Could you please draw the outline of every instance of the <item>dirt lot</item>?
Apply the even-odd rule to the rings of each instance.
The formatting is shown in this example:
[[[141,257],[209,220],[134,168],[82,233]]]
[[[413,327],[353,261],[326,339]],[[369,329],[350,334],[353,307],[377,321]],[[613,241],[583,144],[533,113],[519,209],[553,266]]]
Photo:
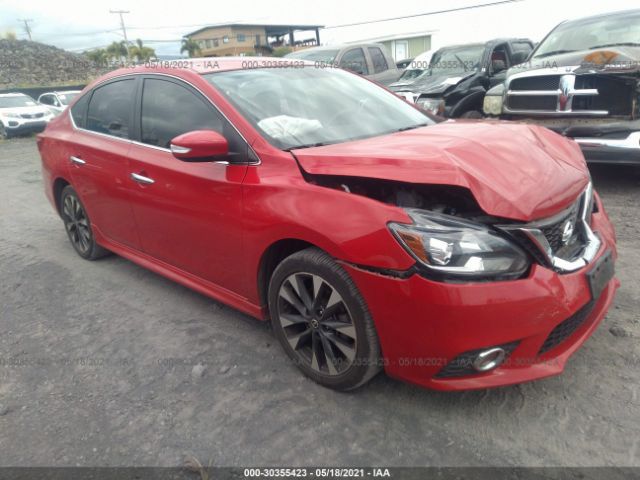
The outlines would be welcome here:
[[[559,377],[508,388],[451,394],[427,391],[380,376],[355,394],[340,394],[322,388],[305,379],[287,362],[266,325],[114,256],[92,263],[79,259],[68,242],[61,222],[43,196],[39,158],[33,137],[0,142],[0,304],[0,466],[147,465],[179,465],[187,453],[219,466],[270,465],[369,465],[402,466],[425,465],[640,465],[640,229],[640,168],[598,168],[593,171],[594,179],[618,230],[620,257],[617,267],[622,286],[606,320]]]

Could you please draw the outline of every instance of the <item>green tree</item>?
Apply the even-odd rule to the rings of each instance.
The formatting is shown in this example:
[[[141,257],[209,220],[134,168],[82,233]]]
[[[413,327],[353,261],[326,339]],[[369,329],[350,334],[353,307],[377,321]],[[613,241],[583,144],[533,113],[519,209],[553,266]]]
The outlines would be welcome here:
[[[273,56],[276,57],[283,57],[288,54],[292,52],[294,50],[291,48],[286,46],[282,46],[282,47],[275,48],[273,51]]]
[[[84,54],[87,58],[97,65],[102,66],[108,63],[109,59],[109,55],[105,49],[93,49],[95,50],[85,51]]]
[[[186,37],[182,39],[182,43],[180,53],[187,52],[189,57],[196,57],[200,55],[201,51],[199,44],[194,40]]]
[[[144,46],[141,39],[137,39],[135,44],[129,48],[129,57],[134,58],[139,62],[145,62],[150,60],[156,56],[154,49],[149,47]]]
[[[109,59],[120,61],[128,57],[129,51],[125,41],[118,42],[115,41],[105,49]]]

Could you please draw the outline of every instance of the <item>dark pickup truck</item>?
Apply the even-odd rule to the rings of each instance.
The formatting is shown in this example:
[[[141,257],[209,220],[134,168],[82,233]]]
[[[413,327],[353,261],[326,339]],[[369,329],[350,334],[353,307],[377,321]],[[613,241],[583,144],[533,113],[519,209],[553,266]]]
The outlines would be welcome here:
[[[526,60],[534,46],[530,39],[519,38],[506,38],[492,40],[487,42],[444,47],[434,52],[430,62],[424,66],[424,73],[407,81],[399,81],[388,87],[407,100],[413,102],[430,113],[451,118],[481,118],[483,100],[488,89],[504,82],[507,69]]]
[[[593,163],[640,164],[640,9],[606,14],[560,23],[534,50],[527,62],[508,71],[504,83],[488,91],[484,101],[484,114],[505,119],[540,124],[575,140],[581,147],[587,161]]]

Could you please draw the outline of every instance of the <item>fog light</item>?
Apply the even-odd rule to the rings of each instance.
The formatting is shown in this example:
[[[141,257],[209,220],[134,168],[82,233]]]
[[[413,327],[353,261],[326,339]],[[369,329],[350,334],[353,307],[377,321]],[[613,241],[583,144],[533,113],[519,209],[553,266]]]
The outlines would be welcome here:
[[[492,348],[481,352],[477,355],[472,364],[474,369],[479,372],[486,372],[496,368],[504,362],[506,354],[503,348]]]

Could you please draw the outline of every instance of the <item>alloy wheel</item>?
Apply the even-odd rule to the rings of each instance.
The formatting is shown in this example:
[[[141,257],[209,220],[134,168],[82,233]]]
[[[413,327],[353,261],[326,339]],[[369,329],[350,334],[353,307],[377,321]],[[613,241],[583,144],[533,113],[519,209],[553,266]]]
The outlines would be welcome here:
[[[352,364],[356,356],[357,334],[352,315],[342,297],[334,287],[318,275],[301,272],[288,276],[280,287],[278,294],[278,319],[283,330],[286,340],[301,362],[322,375],[335,376],[345,372]]]
[[[63,207],[63,214],[65,226],[69,237],[75,248],[81,253],[86,254],[91,247],[92,241],[91,232],[88,219],[84,209],[77,198],[73,195],[68,195],[64,198]]]

